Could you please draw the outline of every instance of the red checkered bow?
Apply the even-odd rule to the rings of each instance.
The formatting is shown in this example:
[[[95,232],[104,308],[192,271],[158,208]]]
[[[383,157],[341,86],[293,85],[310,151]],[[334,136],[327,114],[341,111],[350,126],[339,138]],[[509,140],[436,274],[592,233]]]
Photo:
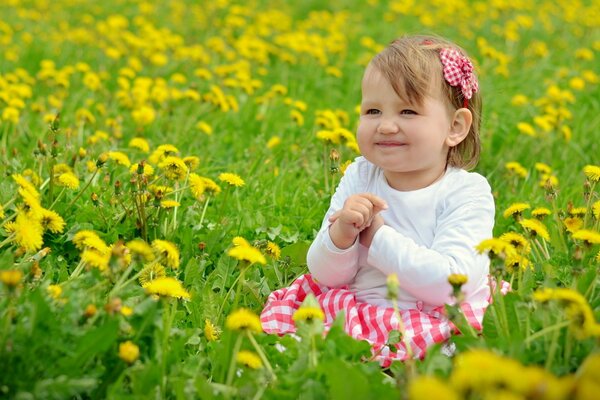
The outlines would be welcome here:
[[[465,102],[465,108],[468,104],[468,99],[471,99],[473,93],[478,91],[479,88],[477,79],[473,73],[473,66],[469,59],[456,50],[449,48],[440,50],[440,58],[443,65],[443,69],[444,77],[451,86],[460,86]]]

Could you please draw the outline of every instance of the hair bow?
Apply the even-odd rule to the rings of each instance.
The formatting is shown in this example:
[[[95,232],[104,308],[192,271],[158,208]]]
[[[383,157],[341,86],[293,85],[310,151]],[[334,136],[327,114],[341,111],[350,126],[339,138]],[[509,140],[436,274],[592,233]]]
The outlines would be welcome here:
[[[479,88],[477,79],[473,73],[473,66],[469,59],[456,50],[449,48],[440,50],[440,58],[443,65],[443,72],[445,80],[452,86],[460,86],[466,105],[468,105],[468,99],[471,99],[473,93],[478,91]]]

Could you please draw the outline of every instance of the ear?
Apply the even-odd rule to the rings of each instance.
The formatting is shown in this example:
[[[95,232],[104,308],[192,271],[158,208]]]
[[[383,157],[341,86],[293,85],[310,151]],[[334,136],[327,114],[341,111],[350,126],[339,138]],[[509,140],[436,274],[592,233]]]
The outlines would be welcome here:
[[[457,145],[463,141],[467,136],[469,132],[472,122],[473,118],[471,111],[466,108],[460,108],[454,112],[449,131],[448,135],[446,139],[446,143],[449,147],[453,147]]]

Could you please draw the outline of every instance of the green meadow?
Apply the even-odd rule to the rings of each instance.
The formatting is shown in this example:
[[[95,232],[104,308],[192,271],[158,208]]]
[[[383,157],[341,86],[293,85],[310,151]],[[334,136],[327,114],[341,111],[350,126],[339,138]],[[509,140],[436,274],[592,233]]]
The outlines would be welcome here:
[[[596,1],[355,1],[165,1],[7,0],[0,5],[0,379],[0,397],[17,399],[114,398],[204,398],[295,399],[348,398],[591,399],[600,389],[600,293],[598,271],[600,260],[600,3]],[[319,318],[299,319],[297,337],[266,335],[257,320],[268,295],[307,272],[305,256],[344,170],[359,154],[355,138],[362,73],[369,60],[396,36],[418,33],[437,34],[459,43],[474,60],[483,98],[482,157],[475,170],[489,179],[497,203],[494,236],[477,247],[491,257],[490,280],[512,284],[509,294],[495,293],[480,333],[468,328],[457,308],[448,307],[448,315],[463,334],[450,338],[457,351],[449,358],[435,345],[423,360],[396,362],[385,372],[371,356],[369,344],[349,338],[337,322],[325,336]],[[390,337],[390,347],[398,342],[401,332]]]

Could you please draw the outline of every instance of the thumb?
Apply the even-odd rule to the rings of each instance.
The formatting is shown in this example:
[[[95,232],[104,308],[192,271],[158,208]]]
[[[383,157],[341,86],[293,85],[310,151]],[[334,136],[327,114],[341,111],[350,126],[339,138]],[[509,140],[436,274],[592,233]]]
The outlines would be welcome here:
[[[342,210],[338,210],[330,216],[329,215],[328,221],[332,223],[336,221],[339,217],[341,214]]]

